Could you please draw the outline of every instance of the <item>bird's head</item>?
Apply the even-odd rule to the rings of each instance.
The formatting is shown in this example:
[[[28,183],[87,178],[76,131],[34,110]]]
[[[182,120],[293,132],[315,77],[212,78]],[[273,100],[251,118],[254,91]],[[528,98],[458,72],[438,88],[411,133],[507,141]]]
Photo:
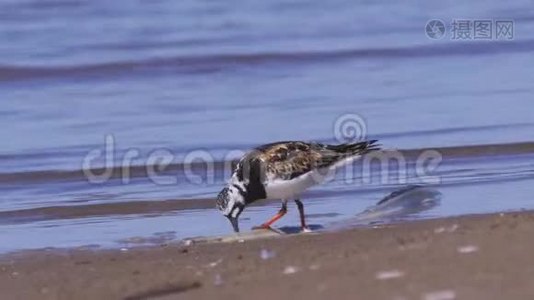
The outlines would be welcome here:
[[[245,200],[243,194],[243,188],[231,184],[221,190],[217,197],[216,203],[217,207],[230,221],[235,232],[239,232],[238,219],[239,216],[245,207]]]

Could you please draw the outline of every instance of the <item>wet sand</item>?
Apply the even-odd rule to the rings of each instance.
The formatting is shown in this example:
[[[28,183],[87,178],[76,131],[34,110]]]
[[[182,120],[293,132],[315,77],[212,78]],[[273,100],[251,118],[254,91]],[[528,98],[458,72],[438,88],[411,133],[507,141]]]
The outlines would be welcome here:
[[[163,245],[156,247],[122,250],[43,250],[11,254],[0,257],[0,289],[3,299],[253,299],[433,299],[532,299],[534,294],[532,258],[534,227],[534,212],[513,213],[469,216],[422,221],[332,233],[310,234],[230,243],[178,244]]]

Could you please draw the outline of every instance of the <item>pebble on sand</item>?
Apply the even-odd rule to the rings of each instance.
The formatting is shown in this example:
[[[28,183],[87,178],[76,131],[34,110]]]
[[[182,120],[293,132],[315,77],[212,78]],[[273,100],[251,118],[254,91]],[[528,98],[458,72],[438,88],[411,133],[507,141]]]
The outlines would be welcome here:
[[[223,260],[222,258],[218,260],[210,263],[209,262],[208,267],[213,267],[211,268],[215,267],[220,264]]]
[[[284,269],[283,274],[293,274],[297,272],[299,270],[296,267],[292,266],[288,266]]]
[[[216,274],[214,280],[214,284],[215,286],[219,286],[223,284],[222,276],[220,274]]]
[[[428,293],[423,296],[423,300],[451,300],[456,299],[456,293],[452,290],[442,290],[440,291],[436,291]]]
[[[473,245],[468,245],[464,246],[459,246],[457,249],[458,252],[461,253],[465,253],[463,254],[476,252],[480,249],[477,246]]]
[[[267,260],[275,257],[276,256],[276,252],[275,251],[271,251],[266,249],[262,249],[260,252],[260,258],[263,260]]]
[[[390,279],[397,278],[404,276],[404,272],[403,272],[399,270],[390,270],[386,271],[381,271],[376,273],[375,278],[381,280],[386,280]]]
[[[449,227],[439,227],[435,229],[434,228],[434,233],[442,233],[446,232],[451,233],[455,231],[459,228],[459,226],[458,224],[454,224]]]

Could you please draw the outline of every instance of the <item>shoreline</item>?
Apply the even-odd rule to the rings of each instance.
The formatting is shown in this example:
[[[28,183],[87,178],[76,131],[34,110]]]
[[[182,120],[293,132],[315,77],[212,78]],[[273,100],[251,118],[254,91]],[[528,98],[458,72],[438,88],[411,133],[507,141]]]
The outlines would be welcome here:
[[[319,299],[330,297],[346,299],[531,299],[534,295],[534,288],[529,280],[534,277],[530,254],[534,244],[531,238],[534,233],[534,211],[525,211],[423,220],[336,232],[295,235],[228,243],[203,243],[188,245],[180,243],[151,247],[122,250],[33,250],[3,255],[0,259],[0,287],[3,297],[10,299],[83,299],[88,298],[119,299],[239,299],[243,298],[274,299],[302,298]]]

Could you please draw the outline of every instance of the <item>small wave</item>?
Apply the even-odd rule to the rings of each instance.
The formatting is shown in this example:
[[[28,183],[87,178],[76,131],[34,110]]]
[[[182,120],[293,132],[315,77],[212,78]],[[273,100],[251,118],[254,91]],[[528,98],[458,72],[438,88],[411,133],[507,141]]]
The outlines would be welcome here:
[[[115,202],[83,204],[75,204],[71,203],[64,205],[44,206],[28,208],[0,211],[0,224],[14,224],[35,222],[53,220],[104,217],[114,216],[117,217],[129,215],[158,215],[178,212],[188,210],[196,210],[215,209],[215,198],[182,198],[163,200],[158,199],[150,200],[134,200]],[[329,191],[316,190],[309,193],[310,201],[328,196],[339,196],[371,193],[391,188],[386,186],[366,186],[357,190],[345,191],[341,190]],[[251,206],[264,206],[272,204],[278,204],[280,200],[267,199],[251,203]]]
[[[456,44],[408,47],[400,48],[384,48],[352,49],[329,51],[288,52],[207,55],[199,56],[182,56],[134,61],[113,62],[89,65],[40,67],[34,66],[0,66],[0,81],[16,81],[33,79],[113,76],[127,74],[132,75],[159,72],[188,73],[209,73],[242,66],[253,66],[272,63],[294,64],[303,63],[321,63],[349,59],[420,58],[446,56],[495,54],[519,52],[533,52],[534,40],[508,42]]]
[[[87,180],[86,174],[104,174],[109,171],[109,180],[121,179],[124,170],[119,165],[108,169],[102,168],[96,168],[88,170],[47,170],[22,172],[0,173],[0,184],[12,185],[17,184],[49,183],[54,182],[78,182]],[[438,151],[444,159],[460,157],[492,156],[497,155],[514,155],[534,153],[534,142],[524,142],[520,143],[462,146],[431,148],[409,149],[396,149],[407,158],[416,158],[423,152],[429,150]],[[189,164],[177,163],[169,165],[157,175],[163,175],[170,174],[177,175],[184,174],[185,170],[198,174],[204,174],[206,171],[206,164],[202,162],[196,162]],[[143,165],[129,166],[129,178],[145,178],[149,177],[148,170],[161,170],[157,167],[150,167]],[[238,160],[233,161],[220,161],[214,162],[213,168],[216,173],[224,172],[224,168],[230,163],[234,167]]]
[[[407,136],[411,137],[416,136],[428,136],[440,134],[444,134],[464,132],[471,131],[482,131],[503,129],[518,128],[529,128],[534,127],[534,123],[515,123],[511,124],[502,124],[490,125],[474,126],[452,127],[436,129],[426,130],[417,130],[402,132],[394,132],[378,134],[372,137],[377,139],[392,138]]]
[[[146,201],[135,201],[93,204],[41,207],[18,210],[4,211],[0,211],[0,224],[22,223],[58,219],[69,219],[118,215],[141,214],[160,214],[175,211],[197,209],[206,209],[214,207],[214,199],[176,199],[174,200]]]
[[[101,175],[109,173],[109,180],[122,178],[123,168],[119,166],[115,166],[108,169],[104,168],[95,168],[88,170],[49,170],[7,173],[0,173],[0,184],[31,183],[64,182],[87,181],[87,174]],[[157,173],[161,175],[166,174],[183,174],[184,170],[188,170],[194,173],[201,172],[206,170],[206,165],[202,161],[189,164],[178,163],[167,165],[164,171]],[[159,167],[151,166],[139,165],[137,166],[129,166],[128,170],[130,178],[147,178],[149,169],[158,171]],[[219,170],[223,169],[225,162],[220,161],[214,163],[214,169]],[[238,163],[235,160],[233,164]]]

